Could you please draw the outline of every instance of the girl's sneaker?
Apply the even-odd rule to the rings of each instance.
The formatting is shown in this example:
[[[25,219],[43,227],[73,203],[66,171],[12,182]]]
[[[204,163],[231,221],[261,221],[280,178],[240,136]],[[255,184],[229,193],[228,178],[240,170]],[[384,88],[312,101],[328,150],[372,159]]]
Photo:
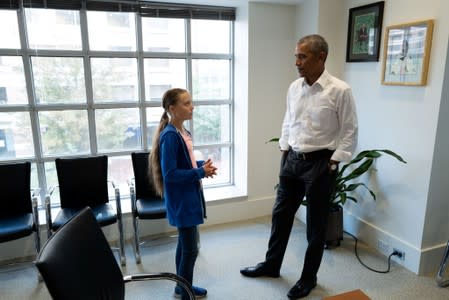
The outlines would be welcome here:
[[[193,288],[194,293],[196,298],[201,298],[206,297],[207,293],[207,290],[203,288],[195,286],[192,286]],[[174,294],[175,298],[181,298],[181,292],[183,288],[179,286],[176,286],[175,289]]]

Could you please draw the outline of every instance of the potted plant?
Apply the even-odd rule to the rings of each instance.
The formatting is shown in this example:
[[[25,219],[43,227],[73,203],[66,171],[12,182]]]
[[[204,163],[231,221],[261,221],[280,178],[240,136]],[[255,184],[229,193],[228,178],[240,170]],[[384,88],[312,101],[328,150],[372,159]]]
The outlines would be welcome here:
[[[353,180],[368,172],[374,162],[374,160],[385,154],[392,156],[402,163],[407,163],[401,156],[390,150],[384,149],[383,150],[375,149],[373,150],[365,150],[360,152],[350,161],[346,163],[341,163],[337,176],[335,186],[330,197],[330,207],[328,223],[328,227],[325,238],[327,248],[334,246],[339,246],[340,242],[343,238],[343,211],[342,206],[349,200],[356,202],[359,200],[351,193],[361,187],[365,188],[370,194],[375,201],[376,199],[376,195],[364,182],[353,182]],[[280,138],[273,138],[266,142],[278,142]],[[307,201],[303,201],[303,205],[307,205]]]
[[[335,187],[331,194],[330,201],[331,202],[328,223],[328,229],[326,233],[326,247],[334,246],[338,246],[343,238],[343,213],[342,206],[349,200],[356,202],[358,201],[352,193],[357,189],[361,187],[366,189],[374,200],[376,200],[376,195],[364,182],[353,182],[353,180],[368,172],[372,165],[374,160],[385,154],[392,156],[402,163],[407,163],[401,156],[390,150],[385,149],[381,150],[375,149],[373,150],[365,150],[358,153],[355,158],[348,162],[341,165],[337,175]]]

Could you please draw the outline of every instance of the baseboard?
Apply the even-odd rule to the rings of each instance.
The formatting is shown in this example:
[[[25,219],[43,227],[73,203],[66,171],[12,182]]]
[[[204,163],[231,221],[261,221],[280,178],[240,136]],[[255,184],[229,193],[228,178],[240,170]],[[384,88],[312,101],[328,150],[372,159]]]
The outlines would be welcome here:
[[[436,275],[438,272],[444,253],[446,249],[447,243],[443,243],[435,246],[424,249],[422,251],[420,266],[420,270],[419,274],[427,274]]]
[[[352,214],[344,209],[344,230],[354,235],[362,242],[377,250],[387,257],[393,252],[393,248],[399,249],[405,253],[404,261],[396,257],[392,257],[392,261],[403,266],[407,269],[418,275],[436,274],[444,252],[446,244],[436,245],[430,248],[422,249],[416,247],[407,242],[402,240],[393,234],[385,231],[378,227]],[[305,208],[301,206],[296,216],[301,222],[305,223],[306,217]]]

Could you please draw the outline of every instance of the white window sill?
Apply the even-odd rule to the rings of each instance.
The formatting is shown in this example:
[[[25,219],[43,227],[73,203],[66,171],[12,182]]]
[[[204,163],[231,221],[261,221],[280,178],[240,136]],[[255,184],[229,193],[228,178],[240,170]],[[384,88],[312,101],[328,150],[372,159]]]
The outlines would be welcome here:
[[[245,200],[247,196],[246,192],[239,189],[235,186],[222,186],[224,187],[205,188],[204,193],[207,205],[221,204],[222,203],[232,201],[238,201]],[[126,196],[121,196],[121,203],[122,215],[125,217],[131,213],[131,203],[129,195],[124,195]],[[45,209],[39,209],[39,221],[40,225],[46,225],[46,216]],[[52,218],[54,218],[58,212],[60,208],[59,207],[55,207],[51,209]],[[109,202],[114,208],[116,207],[114,199]]]

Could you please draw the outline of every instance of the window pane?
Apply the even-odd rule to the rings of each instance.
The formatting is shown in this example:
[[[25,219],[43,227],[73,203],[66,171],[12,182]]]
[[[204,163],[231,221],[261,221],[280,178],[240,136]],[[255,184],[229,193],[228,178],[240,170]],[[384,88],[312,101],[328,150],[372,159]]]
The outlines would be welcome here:
[[[32,66],[36,98],[36,102],[41,104],[52,103],[77,103],[86,102],[86,96],[84,74],[83,62],[82,58],[74,57],[32,57]]]
[[[22,57],[16,56],[0,56],[0,105],[7,104],[28,104],[27,97],[26,86],[23,65]]]
[[[116,51],[135,51],[136,47],[136,38],[135,17],[134,13],[112,12],[87,11],[88,30],[89,40],[89,45],[91,50]]]
[[[152,18],[142,18],[142,31],[143,49],[144,51],[163,52],[185,52],[185,23],[184,19],[174,19]]]
[[[20,48],[20,38],[18,29],[17,12],[16,10],[0,10],[0,48],[12,48],[16,49]]]
[[[210,157],[217,168],[217,175],[212,178],[204,178],[202,181],[205,186],[212,185],[222,184],[226,183],[230,183],[230,147],[220,147],[222,148],[199,149],[194,150],[196,160],[206,160]]]
[[[146,109],[147,129],[147,137],[148,143],[151,147],[152,144],[154,135],[159,125],[161,118],[162,115],[164,111],[162,107],[152,107]]]
[[[38,180],[37,167],[35,163],[31,163],[31,171],[30,182],[30,186],[32,190],[37,189],[39,189],[39,184]],[[40,195],[45,195],[45,191],[40,190]],[[38,197],[38,204],[40,204],[40,200]]]
[[[207,53],[221,53],[226,54],[230,52],[230,21],[204,20],[200,20],[192,19],[191,22],[192,48],[192,52]]]
[[[210,143],[221,143],[230,141],[230,114],[228,105],[205,105],[201,106],[196,106],[194,110],[193,122],[194,134],[194,139],[195,145]]]
[[[194,100],[212,100],[216,99],[221,100],[229,100],[230,73],[229,60],[200,59],[194,59],[192,62],[192,74],[193,78],[192,87]]]
[[[137,108],[121,108],[119,109],[99,109],[95,111],[97,139],[99,151],[105,152],[107,151],[131,149],[141,149],[141,144],[140,123],[139,112]]]
[[[46,9],[25,9],[27,30],[30,49],[53,49],[76,50],[82,50],[79,11]]]
[[[128,181],[134,177],[131,159],[130,155],[127,156],[118,156],[108,158],[108,179],[112,181],[116,187],[118,186],[120,190],[120,195],[121,197],[130,195]],[[115,194],[110,194],[111,197]]]
[[[138,97],[137,61],[135,58],[91,58],[92,74],[93,96],[95,102],[104,102],[137,101]]]
[[[160,101],[166,90],[176,87],[182,88],[186,88],[186,63],[184,59],[144,59],[145,77],[145,92],[146,100],[156,101]]]
[[[86,111],[76,110],[70,110],[68,111],[49,111],[39,112],[39,117],[40,129],[42,140],[42,146],[44,155],[68,155],[88,153],[90,149],[89,138],[87,113]]]
[[[29,157],[34,155],[33,141],[31,127],[29,112],[0,112],[0,159],[11,159]]]

